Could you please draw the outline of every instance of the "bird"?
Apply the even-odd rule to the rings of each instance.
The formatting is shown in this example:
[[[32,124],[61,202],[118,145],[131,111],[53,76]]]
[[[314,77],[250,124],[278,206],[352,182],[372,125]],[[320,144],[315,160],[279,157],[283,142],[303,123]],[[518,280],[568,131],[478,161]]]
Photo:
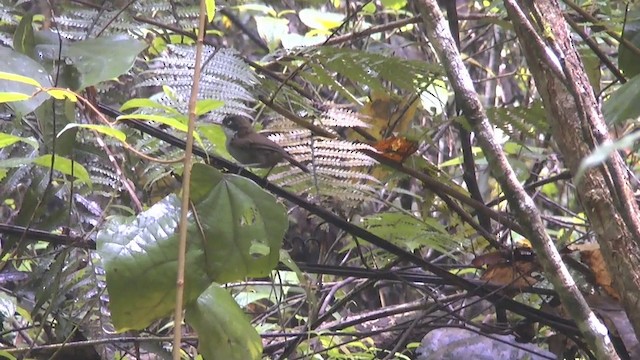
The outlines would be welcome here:
[[[234,115],[229,115],[223,119],[222,124],[226,137],[226,146],[229,153],[244,166],[260,168],[272,168],[281,161],[285,160],[309,174],[309,170],[306,166],[295,159],[282,147],[262,134],[258,133],[253,129],[251,120],[246,117]]]

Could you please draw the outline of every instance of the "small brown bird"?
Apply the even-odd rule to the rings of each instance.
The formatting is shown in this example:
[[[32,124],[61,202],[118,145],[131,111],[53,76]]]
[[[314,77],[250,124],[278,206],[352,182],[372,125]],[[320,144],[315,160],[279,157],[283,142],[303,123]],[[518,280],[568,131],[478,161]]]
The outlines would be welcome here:
[[[308,173],[309,169],[304,165],[295,159],[279,145],[253,129],[251,121],[246,117],[231,115],[225,118],[222,123],[227,139],[226,144],[228,152],[238,161],[243,165],[248,167],[267,168],[272,168],[283,159]]]

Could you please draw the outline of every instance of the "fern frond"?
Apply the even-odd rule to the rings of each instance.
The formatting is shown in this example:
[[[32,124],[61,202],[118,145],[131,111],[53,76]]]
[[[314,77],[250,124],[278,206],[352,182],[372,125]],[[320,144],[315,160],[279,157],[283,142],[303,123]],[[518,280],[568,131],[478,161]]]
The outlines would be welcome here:
[[[545,120],[546,116],[541,101],[536,101],[528,107],[513,107],[493,108],[487,109],[487,115],[492,119],[494,124],[510,136],[516,136],[518,131],[522,134],[541,134],[549,131],[549,123]]]
[[[211,120],[219,120],[229,113],[248,115],[252,112],[244,102],[255,101],[254,97],[247,89],[257,83],[257,79],[252,71],[237,55],[234,51],[227,49],[216,50],[211,47],[205,47],[203,55],[205,59],[198,98],[220,100],[224,102],[224,106],[207,114],[205,118]],[[161,86],[168,86],[174,91],[173,98],[164,93],[158,95],[155,99],[165,105],[173,107],[182,112],[186,113],[193,80],[193,69],[195,65],[195,50],[191,47],[175,45],[170,45],[167,50],[159,57],[153,60],[150,65],[151,69],[143,73],[146,79],[139,83],[138,87]]]
[[[297,59],[309,61],[313,66],[309,66],[309,71],[312,75],[305,78],[319,85],[331,85],[335,90],[339,90],[339,86],[332,80],[337,75],[343,76],[356,84],[360,84],[369,90],[385,92],[387,91],[382,81],[388,82],[399,88],[416,93],[427,84],[444,75],[444,70],[441,65],[418,61],[407,60],[396,57],[355,50],[330,47],[320,47],[308,52]]]

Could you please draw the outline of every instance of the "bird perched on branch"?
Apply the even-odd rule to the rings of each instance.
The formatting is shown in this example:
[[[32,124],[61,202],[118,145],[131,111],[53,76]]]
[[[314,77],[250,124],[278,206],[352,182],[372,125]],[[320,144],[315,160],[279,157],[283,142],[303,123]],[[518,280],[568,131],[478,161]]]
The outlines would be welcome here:
[[[227,139],[226,146],[229,153],[244,166],[262,168],[272,168],[284,159],[293,165],[308,173],[310,171],[306,166],[295,159],[279,145],[253,129],[251,121],[247,118],[242,116],[230,115],[225,118],[222,123]]]

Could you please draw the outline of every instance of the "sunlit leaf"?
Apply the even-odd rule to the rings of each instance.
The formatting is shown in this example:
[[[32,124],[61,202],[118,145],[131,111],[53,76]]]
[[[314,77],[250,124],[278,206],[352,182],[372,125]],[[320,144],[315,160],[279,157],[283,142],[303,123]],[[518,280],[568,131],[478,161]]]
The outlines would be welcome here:
[[[40,83],[34,79],[30,78],[26,76],[21,76],[21,75],[4,72],[0,72],[0,79],[8,80],[22,83],[32,85],[36,87],[41,87]]]
[[[206,0],[205,2],[207,15],[207,19],[209,23],[213,21],[216,11],[216,4],[215,0]]]
[[[196,106],[196,114],[197,116],[201,116],[211,111],[218,109],[224,105],[224,102],[222,101],[210,99],[203,99],[205,100],[201,100],[197,101]]]
[[[0,133],[0,148],[6,147],[18,142],[23,142],[28,144],[32,146],[33,148],[38,149],[38,143],[35,139],[31,138],[26,138],[4,133]]]
[[[122,142],[126,141],[126,134],[119,130],[112,127],[106,125],[86,124],[71,123],[66,125],[59,133],[58,136],[59,136],[66,131],[73,128],[83,128],[93,130],[101,133],[110,137],[112,137]]]
[[[407,0],[381,0],[381,4],[386,8],[388,8],[394,10],[399,10],[403,8],[407,5]]]
[[[330,30],[335,28],[341,25],[344,19],[344,15],[343,14],[321,11],[313,9],[302,9],[298,14],[301,21],[307,26],[312,29],[323,30]]]
[[[91,182],[89,174],[85,168],[80,164],[64,157],[60,156],[55,156],[53,164],[53,169],[62,173],[66,175],[70,175],[76,177],[80,181],[85,183],[91,186]],[[50,168],[52,164],[52,160],[53,156],[50,154],[45,154],[33,160],[35,164],[48,168]]]
[[[77,98],[76,94],[71,91],[66,89],[61,89],[56,88],[52,89],[48,89],[46,92],[50,95],[56,99],[61,100],[68,99],[73,102],[77,102]]]
[[[268,46],[271,51],[275,50],[278,47],[281,37],[289,33],[289,21],[286,19],[263,16],[255,16],[254,19],[256,23],[257,30],[261,38],[266,41]]]
[[[137,98],[126,101],[120,108],[120,111],[123,112],[127,110],[140,108],[144,108],[161,109],[169,113],[176,114],[176,115],[181,114],[177,110],[171,107],[158,103],[158,102],[148,98]]]
[[[134,119],[150,121],[154,121],[165,125],[186,133],[188,130],[187,117],[183,115],[180,115],[180,120],[172,117],[160,115],[148,114],[132,114],[128,115],[122,115],[117,118],[117,120],[125,120]],[[198,143],[202,146],[203,145],[201,137],[196,133],[194,133],[194,137]]]
[[[0,92],[0,103],[4,103],[27,100],[31,98],[32,97],[26,94],[13,92]]]

